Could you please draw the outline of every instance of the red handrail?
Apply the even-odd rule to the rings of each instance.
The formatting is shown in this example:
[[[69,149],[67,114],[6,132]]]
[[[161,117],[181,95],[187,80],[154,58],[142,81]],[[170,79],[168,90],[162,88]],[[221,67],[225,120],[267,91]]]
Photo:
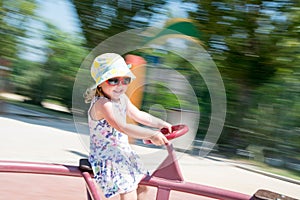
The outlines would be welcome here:
[[[56,175],[70,176],[81,177],[81,172],[77,166],[71,166],[59,164],[52,164],[33,162],[27,162],[7,161],[0,161],[0,172],[4,172],[25,173],[30,173]]]
[[[223,189],[213,187],[199,184],[192,183],[184,181],[171,181],[155,177],[151,177],[150,179],[144,178],[140,183],[141,185],[145,185],[152,186],[159,188],[164,188],[164,190],[168,189],[170,191],[174,190],[175,191],[183,192],[212,198],[226,200],[250,200],[252,196],[248,195]],[[163,192],[166,193],[166,191]]]
[[[86,172],[82,172],[82,176],[83,176],[87,185],[87,187],[89,194],[89,198],[91,198],[93,200],[101,200],[101,199],[97,191],[96,185],[94,183],[92,176],[91,177],[90,173]]]
[[[157,197],[161,199],[165,196],[169,196],[171,190],[182,192],[213,198],[225,200],[250,200],[251,196],[245,194],[204,185],[192,183],[184,181],[177,181],[167,180],[162,178],[156,177],[145,177],[140,183],[141,185],[145,185],[157,187],[158,189]],[[87,185],[90,197],[94,200],[101,200],[96,188],[97,187],[94,182],[90,173],[86,172],[81,172],[77,166],[72,166],[56,164],[50,164],[29,162],[0,161],[0,172],[25,173],[43,174],[56,175],[68,176],[83,177]]]

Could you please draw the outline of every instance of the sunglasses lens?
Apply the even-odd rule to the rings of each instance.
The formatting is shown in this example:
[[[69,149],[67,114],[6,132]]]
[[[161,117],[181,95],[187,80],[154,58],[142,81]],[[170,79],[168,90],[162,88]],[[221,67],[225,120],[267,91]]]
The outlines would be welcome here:
[[[124,85],[128,85],[131,81],[131,78],[129,77],[127,77],[123,79],[123,83]]]
[[[113,79],[108,79],[107,82],[109,85],[118,85],[119,83],[119,79],[117,78],[111,78]]]
[[[120,82],[120,80],[123,85],[127,85],[131,82],[131,78],[129,77],[125,77],[127,78],[112,78],[107,80],[107,83],[112,86],[119,85]]]

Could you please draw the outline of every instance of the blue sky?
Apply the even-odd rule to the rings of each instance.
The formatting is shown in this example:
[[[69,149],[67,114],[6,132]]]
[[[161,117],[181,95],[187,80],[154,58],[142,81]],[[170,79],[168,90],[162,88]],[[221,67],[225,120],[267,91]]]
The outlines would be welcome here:
[[[70,33],[75,32],[80,32],[79,23],[75,9],[72,4],[67,0],[38,0],[40,7],[37,12],[39,15],[44,17],[49,20],[56,25],[62,30]],[[184,3],[179,0],[170,0],[165,7],[169,8],[172,15],[172,17],[187,17],[186,10],[195,10],[195,4],[191,3]],[[163,23],[168,18],[162,15],[158,15],[153,18],[159,18],[158,22]],[[163,24],[152,24],[160,26]]]
[[[72,4],[67,0],[38,0],[39,5],[36,11],[36,14],[41,17],[44,18],[63,31],[68,33],[73,34],[81,32],[79,25],[79,21],[77,17],[77,14]],[[30,33],[31,37],[24,39],[24,42],[30,44],[35,44],[35,46],[42,46],[46,45],[45,41],[42,38],[41,34],[40,29],[42,29],[42,24],[37,22],[32,21],[30,27],[32,27]],[[20,56],[25,59],[28,59],[34,61],[44,61],[45,57],[44,56],[45,52],[38,48],[30,48],[30,47],[20,52]]]
[[[71,33],[80,31],[79,24],[79,22],[77,18],[77,14],[74,7],[73,6],[68,0],[48,0],[46,1],[42,0],[37,1],[39,2],[40,6],[37,11],[38,15],[44,17],[50,21],[59,28],[64,31]]]
[[[76,34],[81,32],[79,20],[75,9],[72,3],[68,0],[37,0],[38,4],[38,7],[36,12],[38,16],[40,16],[44,18],[63,31],[72,34]],[[167,3],[166,7],[170,10],[172,17],[187,17],[186,10],[195,9],[194,4],[188,3],[182,3],[181,0],[172,0]],[[25,51],[21,52],[21,57],[31,60],[36,61],[43,61],[44,57],[43,54],[45,53],[40,50],[31,48],[30,50],[28,49]],[[39,31],[38,30],[40,25],[35,23],[31,26],[35,28],[31,31],[34,32],[33,38],[26,39],[26,43],[34,43],[39,46],[45,45],[45,41],[43,41]],[[151,24],[152,26],[156,26],[160,27],[163,26],[165,20],[167,20],[167,16],[163,15],[157,15],[153,17],[153,18],[156,23]]]

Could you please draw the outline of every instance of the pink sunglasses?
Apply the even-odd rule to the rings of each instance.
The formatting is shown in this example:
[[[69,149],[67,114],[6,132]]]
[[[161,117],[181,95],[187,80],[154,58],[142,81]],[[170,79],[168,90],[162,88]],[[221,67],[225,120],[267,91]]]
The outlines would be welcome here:
[[[123,78],[119,77],[117,78],[113,78],[106,80],[106,83],[111,86],[115,86],[120,84],[120,81],[122,85],[127,85],[131,82],[131,78],[129,77],[127,77]]]

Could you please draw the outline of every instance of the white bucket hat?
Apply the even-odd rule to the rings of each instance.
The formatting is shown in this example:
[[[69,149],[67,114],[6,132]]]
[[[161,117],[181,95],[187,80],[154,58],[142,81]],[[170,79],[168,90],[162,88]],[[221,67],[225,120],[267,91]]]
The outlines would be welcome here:
[[[92,76],[96,83],[95,84],[92,88],[96,88],[98,85],[111,78],[118,77],[122,77],[126,76],[132,78],[130,79],[134,79],[136,78],[129,68],[131,68],[131,64],[127,65],[124,59],[119,54],[113,53],[106,53],[100,55],[95,58],[91,67],[91,76]]]

